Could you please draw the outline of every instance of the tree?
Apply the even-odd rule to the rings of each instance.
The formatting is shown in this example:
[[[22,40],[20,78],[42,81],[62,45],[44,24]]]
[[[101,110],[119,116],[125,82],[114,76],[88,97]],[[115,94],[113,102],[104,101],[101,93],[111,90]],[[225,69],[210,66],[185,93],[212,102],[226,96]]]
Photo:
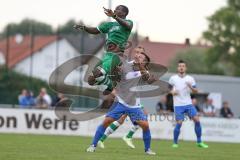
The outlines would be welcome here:
[[[35,35],[48,35],[53,34],[53,30],[51,26],[45,23],[34,20],[29,19],[25,19],[18,23],[11,23],[7,25],[4,29],[2,34],[5,36],[3,37],[15,35],[19,33],[23,35],[27,35],[33,33]]]
[[[74,20],[72,19],[68,21],[63,25],[59,27],[57,32],[61,34],[75,34],[79,31],[74,30],[73,27],[75,24],[84,24],[82,22],[78,23]]]
[[[224,70],[225,74],[229,75],[240,76],[240,66],[239,68],[240,60],[240,0],[228,0],[228,5],[216,11],[213,15],[208,18],[209,23],[208,30],[202,34],[207,41],[211,43],[212,47],[208,52],[207,63],[208,67],[212,69],[215,68],[221,68]]]
[[[187,63],[188,73],[203,74],[223,74],[223,71],[219,69],[210,70],[207,66],[206,61],[207,56],[206,53],[207,49],[203,48],[190,47],[188,49],[180,51],[177,55],[171,62],[169,67],[169,71],[172,72],[176,72],[176,70],[178,63],[179,60],[183,60]]]

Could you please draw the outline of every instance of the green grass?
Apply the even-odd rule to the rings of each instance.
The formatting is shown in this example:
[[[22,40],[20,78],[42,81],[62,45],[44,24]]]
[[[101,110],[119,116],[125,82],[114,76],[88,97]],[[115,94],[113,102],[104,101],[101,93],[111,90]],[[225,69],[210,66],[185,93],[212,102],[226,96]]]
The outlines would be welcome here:
[[[207,149],[197,148],[194,142],[180,142],[180,148],[176,149],[171,148],[171,141],[161,140],[152,140],[152,149],[157,152],[157,156],[148,156],[144,154],[143,149],[143,142],[139,139],[133,140],[137,148],[133,150],[126,147],[125,143],[120,139],[109,138],[105,143],[106,147],[105,149],[99,149],[94,153],[86,153],[85,150],[88,146],[92,139],[88,137],[60,136],[31,135],[9,134],[0,134],[0,160],[238,160],[240,156],[240,144],[220,143],[208,143],[211,148]]]

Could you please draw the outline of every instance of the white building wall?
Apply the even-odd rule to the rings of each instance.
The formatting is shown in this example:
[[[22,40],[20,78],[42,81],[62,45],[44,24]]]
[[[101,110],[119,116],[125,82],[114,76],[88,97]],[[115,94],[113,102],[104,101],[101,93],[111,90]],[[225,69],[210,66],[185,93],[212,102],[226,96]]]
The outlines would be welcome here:
[[[58,54],[58,63],[57,61],[57,43],[56,41],[43,48],[43,49],[33,54],[32,61],[32,76],[43,80],[48,81],[49,77],[54,70],[57,66],[57,62],[58,66],[65,62],[66,61],[74,57],[79,56],[79,54],[76,49],[72,47],[67,40],[63,39],[62,39],[58,41],[59,49]],[[16,71],[24,74],[30,76],[30,62],[31,58],[29,55],[29,57],[25,59],[19,63],[14,67],[15,72]],[[74,78],[70,81],[74,81]]]
[[[32,76],[36,78],[39,78],[43,80],[48,82],[49,78],[51,74],[57,67],[61,65],[65,62],[75,57],[80,56],[80,53],[74,48],[72,46],[67,40],[63,39],[62,39],[58,41],[59,49],[58,58],[59,56],[58,61],[57,63],[57,43],[55,42],[52,43],[45,47],[41,50],[33,54],[32,61]],[[64,82],[67,84],[72,85],[80,86],[81,85],[90,87],[87,83],[83,81],[84,76],[86,72],[88,66],[86,65],[80,69],[82,67],[79,67],[71,72],[66,78]],[[31,64],[30,63],[31,57],[29,57],[18,63],[14,68],[14,70],[23,74],[30,76],[30,68]],[[96,54],[97,57],[101,59],[103,55],[104,51],[104,47]],[[92,63],[91,59],[88,63],[88,65]]]

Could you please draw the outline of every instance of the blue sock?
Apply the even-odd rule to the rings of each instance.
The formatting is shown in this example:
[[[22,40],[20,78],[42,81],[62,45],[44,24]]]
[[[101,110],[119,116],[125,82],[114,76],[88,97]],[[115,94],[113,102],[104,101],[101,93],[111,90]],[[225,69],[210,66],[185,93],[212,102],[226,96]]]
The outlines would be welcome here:
[[[174,143],[177,144],[178,144],[178,138],[180,133],[180,129],[182,125],[182,124],[177,123],[174,130]]]
[[[145,148],[145,152],[150,149],[151,141],[151,134],[149,129],[145,130],[147,131],[143,131],[143,139]]]
[[[197,143],[201,143],[202,142],[201,139],[202,131],[200,122],[195,122],[195,131],[197,138]]]
[[[95,135],[93,139],[92,144],[96,147],[98,142],[102,136],[103,136],[106,129],[102,124],[100,125],[99,125],[96,131]]]

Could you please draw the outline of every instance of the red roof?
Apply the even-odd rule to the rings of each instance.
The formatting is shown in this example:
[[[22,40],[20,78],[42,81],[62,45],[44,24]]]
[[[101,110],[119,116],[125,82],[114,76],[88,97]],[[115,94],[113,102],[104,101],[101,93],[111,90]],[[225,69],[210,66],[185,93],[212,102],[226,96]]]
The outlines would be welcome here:
[[[150,57],[152,62],[163,64],[161,65],[169,66],[170,63],[172,59],[176,57],[180,50],[186,49],[190,46],[183,43],[183,44],[172,43],[156,42],[152,42],[148,40],[145,40],[141,42],[140,41],[139,45],[145,48],[146,51]],[[197,45],[199,46],[194,46],[197,47],[202,48],[206,48],[206,46],[201,46]]]
[[[29,36],[24,36],[21,43],[17,44],[15,36],[13,36],[9,38],[9,48],[8,55],[6,55],[7,41],[7,39],[1,40],[0,43],[0,52],[2,52],[4,54],[5,58],[8,57],[8,67],[11,68],[15,66],[16,64],[20,62],[26,58],[31,55],[31,37]],[[33,53],[35,53],[47,45],[55,41],[56,41],[57,37],[55,36],[35,36],[34,39]]]

